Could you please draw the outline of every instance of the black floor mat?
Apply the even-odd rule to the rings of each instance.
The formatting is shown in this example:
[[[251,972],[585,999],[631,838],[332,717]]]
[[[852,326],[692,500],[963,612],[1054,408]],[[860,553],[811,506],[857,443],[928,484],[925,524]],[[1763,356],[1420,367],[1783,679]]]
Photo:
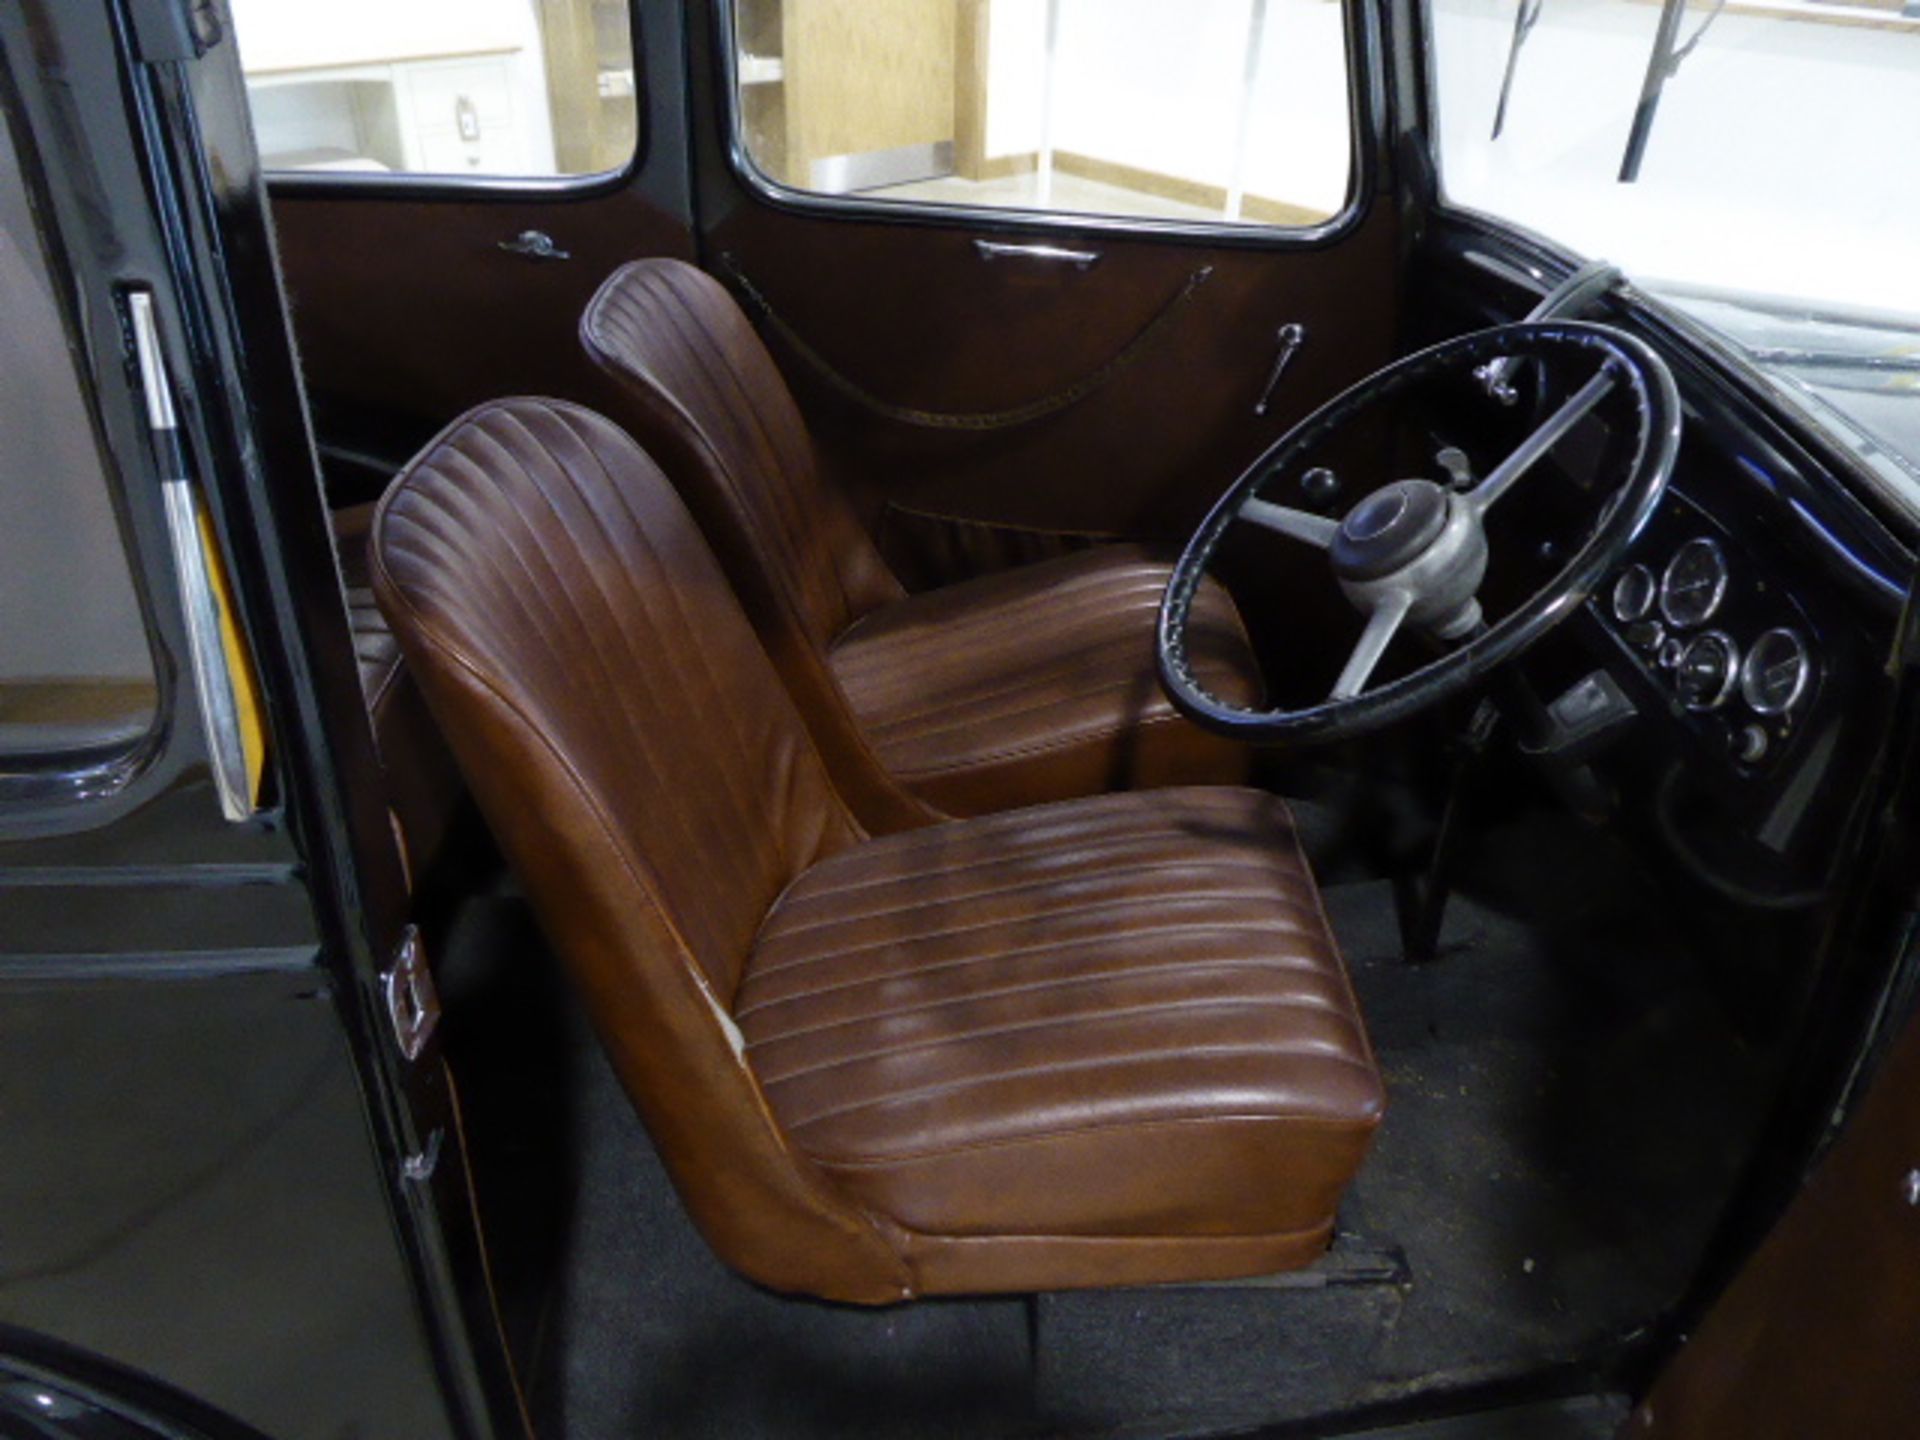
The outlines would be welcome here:
[[[597,1046],[587,1045],[577,1055],[576,1141],[583,1169],[558,1308],[545,1336],[534,1412],[541,1440],[625,1440],[629,1437],[965,1437],[1019,1435],[1033,1431],[1027,1304],[1021,1299],[919,1303],[875,1311],[775,1296],[736,1276],[712,1255],[678,1203],[659,1161]]]
[[[1688,962],[1640,918],[1596,911],[1575,896],[1532,926],[1473,902],[1455,902],[1438,964],[1411,968],[1402,962],[1386,885],[1336,886],[1327,898],[1386,1078],[1390,1112],[1342,1214],[1346,1228],[1400,1247],[1411,1271],[1404,1305],[1378,1353],[1363,1398],[1379,1400],[1418,1386],[1489,1379],[1589,1356],[1646,1321],[1683,1290],[1749,1147],[1766,1095],[1766,1063],[1735,1036],[1699,987],[1684,983]]]
[[[1415,969],[1401,962],[1391,892],[1383,881],[1331,885],[1326,895],[1387,1079],[1390,1113],[1344,1211],[1334,1286],[1141,1290],[992,1301],[934,1301],[876,1312],[775,1297],[733,1275],[710,1254],[687,1219],[599,1050],[583,1037],[570,1051],[567,1111],[578,1167],[556,1292],[542,1332],[534,1402],[543,1440],[621,1440],[634,1436],[982,1436],[1217,1433],[1516,1376],[1595,1355],[1678,1294],[1727,1191],[1765,1094],[1764,1067],[1727,1029],[1680,955],[1662,943],[1657,906],[1582,840],[1557,851],[1557,831],[1528,831],[1482,844],[1479,870],[1501,882],[1451,909],[1439,964]],[[1339,1271],[1352,1252],[1403,1257],[1404,1270],[1388,1279]]]

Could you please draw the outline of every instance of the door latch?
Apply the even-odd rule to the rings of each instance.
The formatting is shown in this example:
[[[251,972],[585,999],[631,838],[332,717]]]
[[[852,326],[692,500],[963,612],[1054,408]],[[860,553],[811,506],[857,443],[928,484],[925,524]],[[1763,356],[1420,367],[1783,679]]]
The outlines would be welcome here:
[[[440,1017],[440,1003],[417,928],[410,924],[404,928],[392,967],[382,975],[382,987],[396,1044],[407,1061],[417,1060],[434,1032]]]
[[[1269,413],[1274,395],[1287,369],[1306,339],[1305,326],[1298,322],[1290,322],[1279,327],[1276,337],[1280,350],[1254,411],[1255,416],[1264,417]]]
[[[507,253],[535,260],[567,261],[571,258],[570,252],[559,247],[550,235],[542,231],[531,229],[522,232],[514,238],[497,242],[499,249]]]

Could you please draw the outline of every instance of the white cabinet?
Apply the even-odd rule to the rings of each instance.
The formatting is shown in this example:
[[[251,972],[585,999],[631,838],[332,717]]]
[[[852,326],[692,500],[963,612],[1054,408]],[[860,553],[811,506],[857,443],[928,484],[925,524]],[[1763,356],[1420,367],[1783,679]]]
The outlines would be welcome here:
[[[395,67],[397,83],[404,89],[408,124],[402,137],[406,152],[406,169],[432,173],[533,174],[550,173],[553,168],[551,153],[543,159],[532,154],[527,126],[520,123],[509,64],[502,56],[444,62],[417,62]]]
[[[324,169],[467,175],[542,176],[556,171],[541,38],[532,6],[500,0],[235,0],[234,10],[260,151],[268,169]]]

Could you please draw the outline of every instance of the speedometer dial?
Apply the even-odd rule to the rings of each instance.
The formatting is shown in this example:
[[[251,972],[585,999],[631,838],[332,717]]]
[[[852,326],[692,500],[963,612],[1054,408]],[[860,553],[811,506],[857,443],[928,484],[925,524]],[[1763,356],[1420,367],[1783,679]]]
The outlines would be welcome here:
[[[1683,544],[1668,563],[1660,585],[1660,609],[1667,622],[1679,630],[1706,624],[1718,611],[1727,591],[1729,574],[1725,557],[1718,543],[1707,537],[1698,537]]]
[[[1790,628],[1768,630],[1755,641],[1742,669],[1740,685],[1742,697],[1753,711],[1764,716],[1785,715],[1802,697],[1811,678],[1812,663],[1807,646],[1799,634]]]

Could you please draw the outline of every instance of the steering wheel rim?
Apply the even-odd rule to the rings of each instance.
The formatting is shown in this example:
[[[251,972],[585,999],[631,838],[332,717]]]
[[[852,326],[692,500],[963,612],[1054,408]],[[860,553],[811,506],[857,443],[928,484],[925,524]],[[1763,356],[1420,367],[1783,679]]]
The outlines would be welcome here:
[[[1624,331],[1588,322],[1548,321],[1502,325],[1446,340],[1373,373],[1315,411],[1267,449],[1224,493],[1183,550],[1162,600],[1156,632],[1161,680],[1177,708],[1206,729],[1257,743],[1338,740],[1383,728],[1459,693],[1535,644],[1588,599],[1653,514],[1678,455],[1683,410],[1671,372],[1651,346]],[[1467,601],[1444,620],[1466,638],[1455,649],[1391,681],[1342,696],[1347,671],[1327,701],[1299,710],[1253,710],[1222,701],[1197,682],[1186,653],[1185,634],[1193,598],[1228,529],[1248,516],[1249,501],[1260,507],[1258,523],[1330,550],[1345,542],[1347,570],[1336,576],[1351,598],[1383,595],[1445,544],[1480,545],[1479,572],[1472,575]],[[1257,492],[1366,410],[1442,375],[1505,357],[1543,359],[1553,356],[1598,359],[1594,377],[1471,490],[1448,496],[1445,529],[1475,532],[1443,542],[1438,529],[1426,528],[1426,548],[1379,578],[1359,575],[1352,555],[1374,537],[1348,534],[1359,512],[1390,489],[1431,508],[1432,481],[1399,481],[1365,495],[1337,522],[1262,502]],[[1633,395],[1636,430],[1633,454],[1586,541],[1551,580],[1497,623],[1476,629],[1478,580],[1485,567],[1485,538],[1477,519],[1578,421],[1622,385]],[[1352,671],[1383,617],[1376,608],[1348,666]],[[1410,609],[1405,606],[1378,641],[1372,661],[1376,662]],[[1454,588],[1467,578],[1473,556],[1465,553],[1455,565]],[[1456,512],[1471,508],[1470,526]],[[1415,593],[1409,607],[1431,598]]]

